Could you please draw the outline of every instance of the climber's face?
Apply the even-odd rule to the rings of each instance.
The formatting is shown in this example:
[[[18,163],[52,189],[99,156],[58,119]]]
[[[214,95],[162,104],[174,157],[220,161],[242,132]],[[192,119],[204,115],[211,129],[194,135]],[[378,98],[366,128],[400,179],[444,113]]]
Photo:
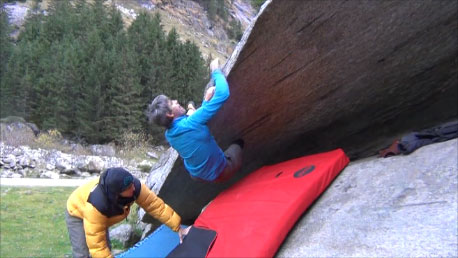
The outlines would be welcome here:
[[[173,118],[176,118],[181,116],[185,114],[186,114],[186,110],[179,104],[177,100],[170,100],[169,98],[169,106],[171,110],[171,116],[173,116]]]
[[[127,188],[127,189],[120,193],[120,196],[125,197],[132,197],[134,193],[135,189],[135,187],[133,183]]]

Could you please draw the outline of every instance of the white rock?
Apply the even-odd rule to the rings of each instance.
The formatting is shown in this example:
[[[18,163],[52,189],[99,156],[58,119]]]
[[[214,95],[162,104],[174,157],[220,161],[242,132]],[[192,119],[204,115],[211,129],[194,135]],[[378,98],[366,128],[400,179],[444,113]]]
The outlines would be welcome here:
[[[12,154],[8,154],[4,160],[2,161],[6,164],[11,168],[14,168],[17,162],[16,156]]]
[[[96,156],[89,156],[91,157],[87,159],[86,171],[93,173],[99,173],[104,170],[105,166],[105,162],[100,157]]]
[[[20,148],[15,148],[12,153],[14,155],[17,157],[23,155],[24,153],[24,151]]]
[[[159,157],[158,153],[154,151],[150,151],[152,152],[147,152],[147,156],[152,157],[150,158],[158,159]]]
[[[125,246],[127,241],[129,240],[132,234],[133,230],[131,225],[129,224],[122,224],[110,230],[109,229],[109,233],[110,239],[115,239],[119,241]]]
[[[39,176],[43,178],[59,179],[59,174],[56,172],[50,171],[46,171]]]
[[[22,175],[17,173],[13,173],[11,176],[11,178],[22,178],[23,176]]]

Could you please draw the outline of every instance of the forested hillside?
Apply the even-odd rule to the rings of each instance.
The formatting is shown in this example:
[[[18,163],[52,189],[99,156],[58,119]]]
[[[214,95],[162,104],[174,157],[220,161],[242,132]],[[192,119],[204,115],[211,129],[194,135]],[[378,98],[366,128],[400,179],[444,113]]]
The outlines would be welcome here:
[[[189,41],[182,42],[174,29],[166,33],[161,26],[161,17],[144,12],[139,14],[127,29],[119,12],[114,6],[108,7],[104,5],[102,0],[96,0],[89,4],[84,1],[77,1],[74,6],[67,1],[54,1],[45,13],[37,11],[27,19],[23,30],[15,43],[9,37],[9,26],[5,9],[1,9],[0,36],[0,63],[1,117],[15,115],[35,123],[42,129],[54,128],[67,135],[84,139],[92,144],[116,140],[124,131],[143,132],[149,131],[144,114],[147,105],[156,94],[163,93],[185,104],[189,100],[201,100],[203,88],[208,79],[207,61],[203,59],[198,47]]]

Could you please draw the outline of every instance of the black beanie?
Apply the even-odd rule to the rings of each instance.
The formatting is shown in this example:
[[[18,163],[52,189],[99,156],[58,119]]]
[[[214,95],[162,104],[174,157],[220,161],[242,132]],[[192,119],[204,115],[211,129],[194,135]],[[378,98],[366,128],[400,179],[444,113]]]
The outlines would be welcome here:
[[[133,182],[133,178],[132,174],[123,168],[118,167],[120,168],[111,168],[107,169],[105,173],[101,176],[100,181],[100,185],[101,183],[104,187],[106,192],[110,194],[118,195],[119,194],[128,188]]]

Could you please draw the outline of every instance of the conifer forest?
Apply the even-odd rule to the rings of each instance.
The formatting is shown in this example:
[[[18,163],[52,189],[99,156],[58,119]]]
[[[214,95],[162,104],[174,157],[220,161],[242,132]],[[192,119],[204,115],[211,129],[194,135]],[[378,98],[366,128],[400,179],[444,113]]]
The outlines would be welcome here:
[[[151,101],[157,94],[164,94],[179,101],[183,105],[190,100],[201,100],[205,85],[209,79],[208,60],[204,60],[197,46],[190,41],[182,42],[174,28],[166,34],[161,25],[160,16],[144,12],[139,14],[129,27],[125,25],[119,11],[114,7],[106,6],[103,0],[95,0],[90,3],[83,1],[53,1],[47,11],[33,10],[16,40],[10,37],[10,28],[6,11],[2,8],[0,15],[0,97],[1,117],[10,116],[18,116],[36,124],[41,130],[56,129],[66,135],[85,140],[90,143],[101,143],[115,141],[124,131],[162,133],[159,129],[150,128],[144,112]]]

